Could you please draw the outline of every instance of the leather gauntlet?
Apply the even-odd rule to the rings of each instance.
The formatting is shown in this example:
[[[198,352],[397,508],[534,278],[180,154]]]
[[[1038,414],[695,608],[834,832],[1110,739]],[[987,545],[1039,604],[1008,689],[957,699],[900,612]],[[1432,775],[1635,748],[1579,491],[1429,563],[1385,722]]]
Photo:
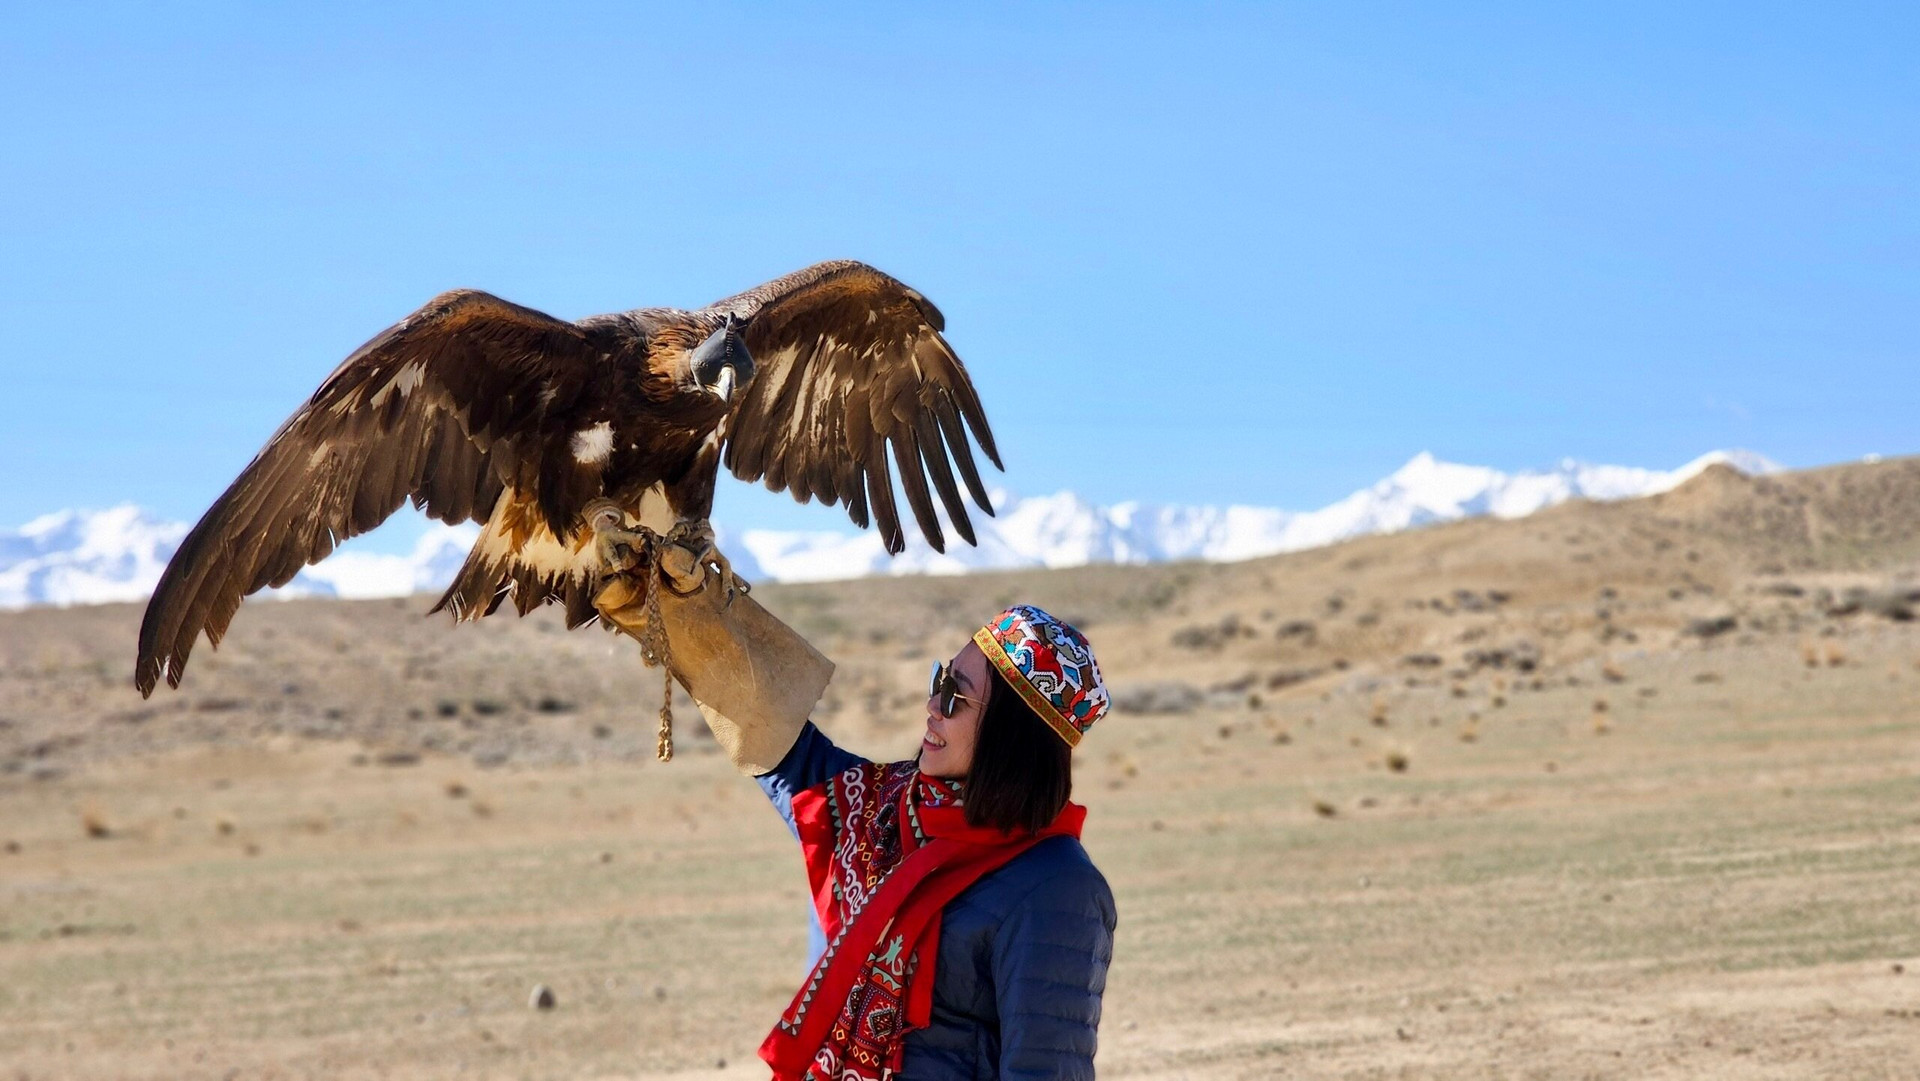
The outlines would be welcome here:
[[[694,552],[680,544],[656,538],[650,546],[659,557],[611,573],[593,602],[602,616],[653,654],[648,663],[664,661],[671,676],[687,689],[731,763],[744,774],[757,775],[772,771],[790,750],[833,674],[834,665],[799,634],[773,616],[751,596],[725,588],[730,571],[702,566]],[[650,610],[657,610],[665,649],[652,629]],[[663,716],[662,759],[671,756]],[[655,596],[647,596],[650,575]]]

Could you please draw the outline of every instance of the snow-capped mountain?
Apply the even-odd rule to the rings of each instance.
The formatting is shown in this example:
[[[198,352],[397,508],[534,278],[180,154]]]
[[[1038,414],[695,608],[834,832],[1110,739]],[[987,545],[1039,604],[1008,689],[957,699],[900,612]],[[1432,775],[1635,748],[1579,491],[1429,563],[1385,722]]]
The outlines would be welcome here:
[[[907,550],[889,561],[878,535],[744,531],[741,545],[764,577],[789,582],[890,574],[958,574],[972,570],[1188,560],[1229,561],[1315,547],[1353,537],[1478,515],[1515,518],[1573,498],[1608,500],[1654,494],[1674,488],[1716,463],[1751,474],[1775,473],[1783,467],[1749,450],[1714,451],[1670,471],[1563,461],[1550,470],[1513,472],[1440,461],[1424,451],[1382,481],[1319,510],[1298,513],[1268,507],[1167,505],[1125,502],[1101,508],[1070,492],[1019,499],[992,492],[999,516],[976,522],[979,546],[950,545],[945,554],[933,552],[910,528]]]
[[[0,531],[0,608],[146,600],[189,529],[189,524],[161,520],[129,503],[100,511],[62,511],[37,518],[16,531]],[[344,551],[302,571],[276,594],[287,597],[316,596],[357,598],[395,596],[445,587],[461,564],[479,531],[476,525],[448,527],[436,525],[419,539],[410,554],[390,555]]]
[[[38,517],[16,531],[0,531],[0,607],[16,608],[37,604],[69,604],[143,600],[150,592],[189,527],[185,524],[161,521],[131,504],[94,512],[67,510]]]
[[[1423,452],[1381,481],[1317,511],[1295,512],[1256,506],[1186,506],[1127,502],[1101,507],[1069,491],[1024,498],[993,492],[999,516],[977,520],[978,547],[955,543],[942,555],[924,544],[910,527],[907,551],[890,560],[875,533],[715,530],[719,544],[749,580],[811,581],[885,574],[962,574],[972,570],[1185,560],[1236,560],[1325,545],[1347,538],[1477,515],[1516,518],[1572,498],[1621,499],[1670,490],[1712,465],[1725,463],[1751,475],[1778,471],[1782,467],[1751,451],[1715,451],[1670,471],[1563,461],[1553,469],[1513,473],[1440,461]],[[130,504],[99,511],[62,511],[36,519],[15,531],[0,531],[0,608],[145,600],[189,526],[160,520]],[[347,549],[304,571],[277,593],[282,596],[378,597],[445,588],[478,533],[477,526],[427,525],[410,554],[377,554]]]

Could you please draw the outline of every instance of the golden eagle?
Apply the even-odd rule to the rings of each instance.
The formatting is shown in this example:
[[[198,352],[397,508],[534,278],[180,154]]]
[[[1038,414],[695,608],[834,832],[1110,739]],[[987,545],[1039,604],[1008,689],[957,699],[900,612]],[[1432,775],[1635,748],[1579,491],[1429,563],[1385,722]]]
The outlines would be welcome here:
[[[343,540],[374,528],[407,501],[444,522],[481,521],[483,531],[452,584],[434,607],[462,620],[492,613],[509,594],[521,615],[555,599],[565,604],[569,628],[591,622],[599,561],[586,507],[607,499],[650,528],[704,534],[721,462],[741,479],[830,505],[843,502],[856,525],[876,524],[890,554],[904,548],[889,453],[920,531],[937,551],[945,548],[928,481],[955,531],[970,544],[976,540],[948,458],[980,509],[993,513],[966,438],[967,429],[996,468],[1002,465],[969,375],[944,338],[942,313],[921,294],[862,262],[836,261],[812,266],[698,310],[641,309],[567,322],[472,289],[444,293],[352,353],[284,425],[186,536],[149,601],[140,632],[134,683],[147,696],[162,675],[174,687],[202,630],[216,647],[245,595],[287,582]]]

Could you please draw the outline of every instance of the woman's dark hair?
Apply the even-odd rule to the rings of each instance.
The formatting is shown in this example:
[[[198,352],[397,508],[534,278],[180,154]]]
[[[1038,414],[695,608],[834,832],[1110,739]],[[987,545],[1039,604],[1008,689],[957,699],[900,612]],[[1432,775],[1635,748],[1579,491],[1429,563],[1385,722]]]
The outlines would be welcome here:
[[[1035,831],[1055,820],[1071,794],[1071,747],[1034,712],[998,671],[989,667],[988,690],[965,787],[964,806],[968,824],[1010,831]]]

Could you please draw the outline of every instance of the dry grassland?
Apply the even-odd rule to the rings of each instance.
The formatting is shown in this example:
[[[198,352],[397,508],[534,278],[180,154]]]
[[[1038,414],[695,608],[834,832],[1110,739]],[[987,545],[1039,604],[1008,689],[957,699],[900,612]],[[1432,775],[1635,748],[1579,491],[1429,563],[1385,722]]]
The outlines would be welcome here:
[[[1912,1078],[1920,1075],[1920,629],[1920,462],[1900,461],[1755,481],[1716,472],[1670,495],[1618,505],[1572,505],[1514,522],[1474,521],[1243,564],[1121,568],[763,588],[758,595],[841,662],[820,722],[856,750],[893,758],[913,747],[926,657],[951,654],[978,619],[1019,598],[1079,621],[1097,644],[1122,705],[1076,757],[1077,798],[1091,807],[1086,844],[1115,887],[1121,919],[1098,1056],[1102,1076],[1185,1078]],[[630,644],[595,631],[563,632],[549,613],[451,630],[413,602],[249,604],[218,654],[201,647],[182,689],[143,703],[127,685],[137,608],[122,606],[0,615],[0,1078],[756,1077],[753,1049],[801,976],[805,900],[798,853],[752,783],[731,774],[685,709],[676,762],[651,762],[653,683]],[[534,984],[552,987],[556,1008],[529,1009]]]

